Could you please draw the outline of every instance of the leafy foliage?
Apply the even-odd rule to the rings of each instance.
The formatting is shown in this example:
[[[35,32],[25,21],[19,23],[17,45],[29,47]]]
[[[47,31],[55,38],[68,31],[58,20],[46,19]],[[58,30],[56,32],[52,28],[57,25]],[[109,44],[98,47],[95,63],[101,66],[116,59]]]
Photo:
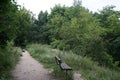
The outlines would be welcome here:
[[[65,6],[61,7],[60,5],[56,5],[52,10],[48,23],[49,30],[51,33],[50,37],[52,42],[51,41],[51,45],[55,48],[58,48],[62,50],[71,50],[77,54],[80,55],[84,56],[88,56],[92,57],[93,60],[98,61],[100,65],[107,65],[111,66],[115,65],[113,63],[112,57],[108,54],[106,52],[105,42],[104,42],[102,37],[101,36],[104,32],[104,28],[100,27],[98,20],[94,17],[93,18],[93,14],[83,7],[82,6],[78,6],[66,7]]]
[[[99,14],[94,14],[99,20],[101,27],[103,27],[105,30],[104,35],[103,33],[102,37],[106,45],[105,47],[107,48],[107,53],[113,57],[114,61],[118,61],[119,63],[120,59],[120,53],[119,55],[120,46],[119,41],[120,43],[119,37],[120,39],[120,22],[119,17],[120,11],[116,11],[114,10],[114,6],[109,6],[105,7],[102,11],[101,10]]]
[[[0,3],[0,47],[4,48],[7,44],[7,41],[11,41],[15,36],[15,30],[16,30],[15,26],[15,22],[17,9],[16,3],[13,2],[12,4],[11,0],[4,0],[6,1],[2,0]]]
[[[35,20],[33,25],[30,31],[30,35],[32,35],[32,39],[30,38],[29,42],[36,43],[45,43],[49,44],[50,42],[49,38],[50,32],[48,30],[50,29],[47,27],[48,17],[48,13],[46,10],[45,12],[41,11],[38,16],[38,20]]]
[[[112,8],[114,8],[114,6],[110,6],[106,7],[98,13],[93,13],[91,12],[87,9],[83,7],[82,8],[81,1],[74,0],[73,6],[69,7],[58,5],[54,5],[56,6],[51,9],[51,13],[49,15],[46,10],[45,12],[41,11],[38,16],[38,19],[34,21],[34,26],[31,28],[30,33],[32,36],[32,41],[31,39],[28,41],[36,43],[42,43],[49,44],[54,47],[52,48],[57,48],[63,50],[71,50],[75,53],[79,55],[86,56],[88,56],[92,58],[92,60],[96,61],[100,64],[99,65],[112,67],[116,67],[120,60],[119,59],[119,29],[120,24],[119,15],[119,11],[116,11]]]
[[[18,49],[14,47],[13,49],[13,46],[14,42],[13,42],[16,37],[16,29],[17,31],[16,23],[18,8],[16,4],[17,3],[12,0],[1,0],[0,3],[0,80],[11,80],[11,71],[10,73],[11,68],[13,68],[18,60],[20,55],[19,52],[20,54],[20,49],[18,52]]]
[[[30,32],[33,25],[33,19],[32,14],[29,10],[28,12],[24,7],[22,8],[18,11],[16,24],[17,28],[16,32],[18,33],[16,33],[15,44],[16,46],[25,47],[27,43],[29,40],[30,38],[31,40]]]

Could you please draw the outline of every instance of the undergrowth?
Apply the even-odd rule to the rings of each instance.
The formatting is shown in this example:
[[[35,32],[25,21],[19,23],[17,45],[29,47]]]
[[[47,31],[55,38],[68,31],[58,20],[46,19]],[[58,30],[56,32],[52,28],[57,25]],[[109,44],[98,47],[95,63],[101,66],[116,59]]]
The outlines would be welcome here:
[[[21,49],[16,47],[7,46],[6,48],[2,49],[0,49],[0,80],[12,80],[12,75],[11,71],[14,66],[15,66],[19,59],[21,53]]]
[[[52,70],[52,73],[54,76],[61,77],[63,78],[60,80],[64,80],[65,78],[65,72],[62,72],[59,67],[56,63],[54,57],[57,55],[59,55],[63,61],[64,62],[68,64],[68,65],[72,67],[74,73],[76,71],[80,73],[84,79],[85,80],[120,80],[120,70],[110,69],[106,67],[104,67],[98,66],[98,64],[90,59],[91,58],[86,57],[82,57],[79,55],[73,54],[75,53],[68,51],[70,52],[64,52],[54,49],[52,49],[46,45],[34,44],[30,45],[29,44],[27,48],[28,50],[34,58],[40,62],[42,62],[43,65],[47,68],[48,68]]]

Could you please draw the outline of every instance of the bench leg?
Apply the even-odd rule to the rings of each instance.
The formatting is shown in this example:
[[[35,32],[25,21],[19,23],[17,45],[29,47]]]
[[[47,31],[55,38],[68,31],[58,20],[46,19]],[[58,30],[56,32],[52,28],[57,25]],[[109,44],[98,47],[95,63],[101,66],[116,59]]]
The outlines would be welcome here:
[[[67,80],[67,69],[66,71],[66,80]]]

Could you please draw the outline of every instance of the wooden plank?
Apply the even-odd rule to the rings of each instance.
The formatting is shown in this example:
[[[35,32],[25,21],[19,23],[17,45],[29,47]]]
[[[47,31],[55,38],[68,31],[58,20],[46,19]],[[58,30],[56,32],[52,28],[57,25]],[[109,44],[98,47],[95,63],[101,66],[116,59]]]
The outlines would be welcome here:
[[[65,63],[61,63],[60,67],[61,67],[62,70],[72,70],[70,66],[69,66]]]

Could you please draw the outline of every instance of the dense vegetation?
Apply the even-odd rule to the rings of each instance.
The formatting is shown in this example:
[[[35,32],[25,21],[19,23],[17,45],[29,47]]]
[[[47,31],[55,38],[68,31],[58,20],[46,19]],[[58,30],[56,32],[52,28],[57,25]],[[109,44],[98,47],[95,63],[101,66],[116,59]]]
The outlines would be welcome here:
[[[52,48],[55,48],[66,51],[72,51],[75,55],[79,55],[83,57],[84,58],[88,57],[100,66],[103,67],[108,67],[112,69],[118,70],[120,66],[120,53],[119,55],[120,49],[120,11],[118,11],[114,10],[114,6],[108,6],[104,7],[101,11],[94,13],[91,12],[87,9],[82,6],[80,0],[74,0],[73,6],[69,7],[58,5],[54,6],[51,10],[51,13],[40,11],[39,16],[38,14],[38,19],[35,19],[32,13],[24,8],[25,7],[21,7],[13,0],[2,0],[0,3],[0,71],[2,75],[2,73],[6,68],[6,70],[12,67],[12,64],[15,63],[17,54],[15,54],[15,47],[18,46],[22,48],[25,48],[27,44],[36,43],[47,44],[52,46]]]
[[[11,70],[15,65],[19,59],[20,54],[21,56],[21,52],[20,48],[14,46],[14,42],[16,39],[18,35],[18,33],[21,31],[18,31],[20,27],[18,26],[17,25],[19,17],[18,17],[21,11],[19,11],[17,6],[15,2],[10,0],[1,0],[0,3],[0,80],[12,80]]]
[[[90,12],[90,11],[82,6],[79,0],[74,0],[74,5],[70,7],[69,7],[58,5],[51,9],[51,13],[49,15],[46,10],[46,12],[41,11],[38,16],[38,19],[34,21],[35,25],[35,28],[34,26],[31,33],[32,37],[32,40],[28,40],[35,43],[37,43],[50,44],[53,48],[57,48],[61,50],[65,50],[69,51],[70,50],[77,54],[78,55],[80,55],[84,57],[90,57],[93,59],[92,60],[96,61],[102,66],[106,66],[111,68],[115,68],[119,65],[120,60],[120,56],[119,52],[120,48],[120,19],[119,17],[120,11],[118,11],[114,10],[114,6],[107,6],[103,8],[104,9],[100,11],[95,13]]]

